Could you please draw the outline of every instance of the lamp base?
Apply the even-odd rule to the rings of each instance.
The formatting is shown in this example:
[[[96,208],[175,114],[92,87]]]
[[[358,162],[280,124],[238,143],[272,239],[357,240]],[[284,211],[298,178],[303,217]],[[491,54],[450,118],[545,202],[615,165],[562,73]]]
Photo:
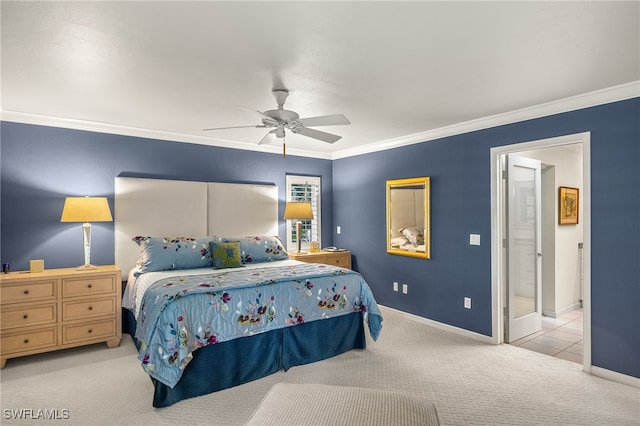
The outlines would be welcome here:
[[[80,271],[85,270],[94,270],[98,269],[98,267],[94,265],[90,264],[86,264],[76,268],[76,270]]]

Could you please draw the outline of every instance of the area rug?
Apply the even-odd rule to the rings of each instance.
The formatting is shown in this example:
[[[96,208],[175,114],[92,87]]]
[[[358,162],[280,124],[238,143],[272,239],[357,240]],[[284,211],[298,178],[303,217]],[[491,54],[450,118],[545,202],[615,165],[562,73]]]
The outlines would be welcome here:
[[[368,425],[393,426],[439,425],[438,415],[435,406],[426,399],[403,392],[356,387],[309,384],[278,383],[271,388],[249,420],[246,426],[278,426],[293,425],[300,426],[341,425]]]

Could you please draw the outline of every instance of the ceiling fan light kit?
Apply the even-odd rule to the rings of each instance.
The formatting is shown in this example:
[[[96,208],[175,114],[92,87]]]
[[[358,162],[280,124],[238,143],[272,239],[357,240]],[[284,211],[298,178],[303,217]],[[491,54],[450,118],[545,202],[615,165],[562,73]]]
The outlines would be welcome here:
[[[257,111],[261,119],[262,124],[256,125],[211,128],[203,129],[203,131],[207,131],[242,128],[273,128],[258,143],[258,145],[268,144],[280,139],[284,139],[286,135],[285,129],[295,134],[298,134],[328,143],[334,143],[339,140],[341,136],[306,127],[342,125],[347,125],[351,123],[343,114],[336,114],[304,118],[300,118],[299,114],[293,111],[284,109],[284,105],[289,93],[286,89],[272,90],[277,104],[277,109],[269,110],[263,112]]]

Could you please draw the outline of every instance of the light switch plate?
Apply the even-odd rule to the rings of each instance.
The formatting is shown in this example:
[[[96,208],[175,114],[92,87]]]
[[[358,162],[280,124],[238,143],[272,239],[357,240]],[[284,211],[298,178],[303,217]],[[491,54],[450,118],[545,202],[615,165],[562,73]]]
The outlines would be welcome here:
[[[480,246],[480,235],[478,234],[470,234],[470,238],[469,243],[471,245]]]

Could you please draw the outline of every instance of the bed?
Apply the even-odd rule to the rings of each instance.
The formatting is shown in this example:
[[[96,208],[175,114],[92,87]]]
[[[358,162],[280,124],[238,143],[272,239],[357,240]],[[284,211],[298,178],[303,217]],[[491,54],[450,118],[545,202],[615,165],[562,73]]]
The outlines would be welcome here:
[[[353,349],[364,349],[366,345],[365,323],[371,338],[376,339],[382,327],[382,317],[369,288],[362,276],[354,271],[327,265],[309,264],[289,259],[277,234],[277,188],[273,185],[247,184],[226,184],[131,178],[116,178],[115,226],[116,230],[116,258],[127,282],[123,298],[124,324],[139,350],[141,369],[148,373],[154,386],[153,406],[166,407],[184,399],[206,394],[249,382],[281,370],[332,357]],[[162,211],[161,218],[149,218],[148,210]]]

